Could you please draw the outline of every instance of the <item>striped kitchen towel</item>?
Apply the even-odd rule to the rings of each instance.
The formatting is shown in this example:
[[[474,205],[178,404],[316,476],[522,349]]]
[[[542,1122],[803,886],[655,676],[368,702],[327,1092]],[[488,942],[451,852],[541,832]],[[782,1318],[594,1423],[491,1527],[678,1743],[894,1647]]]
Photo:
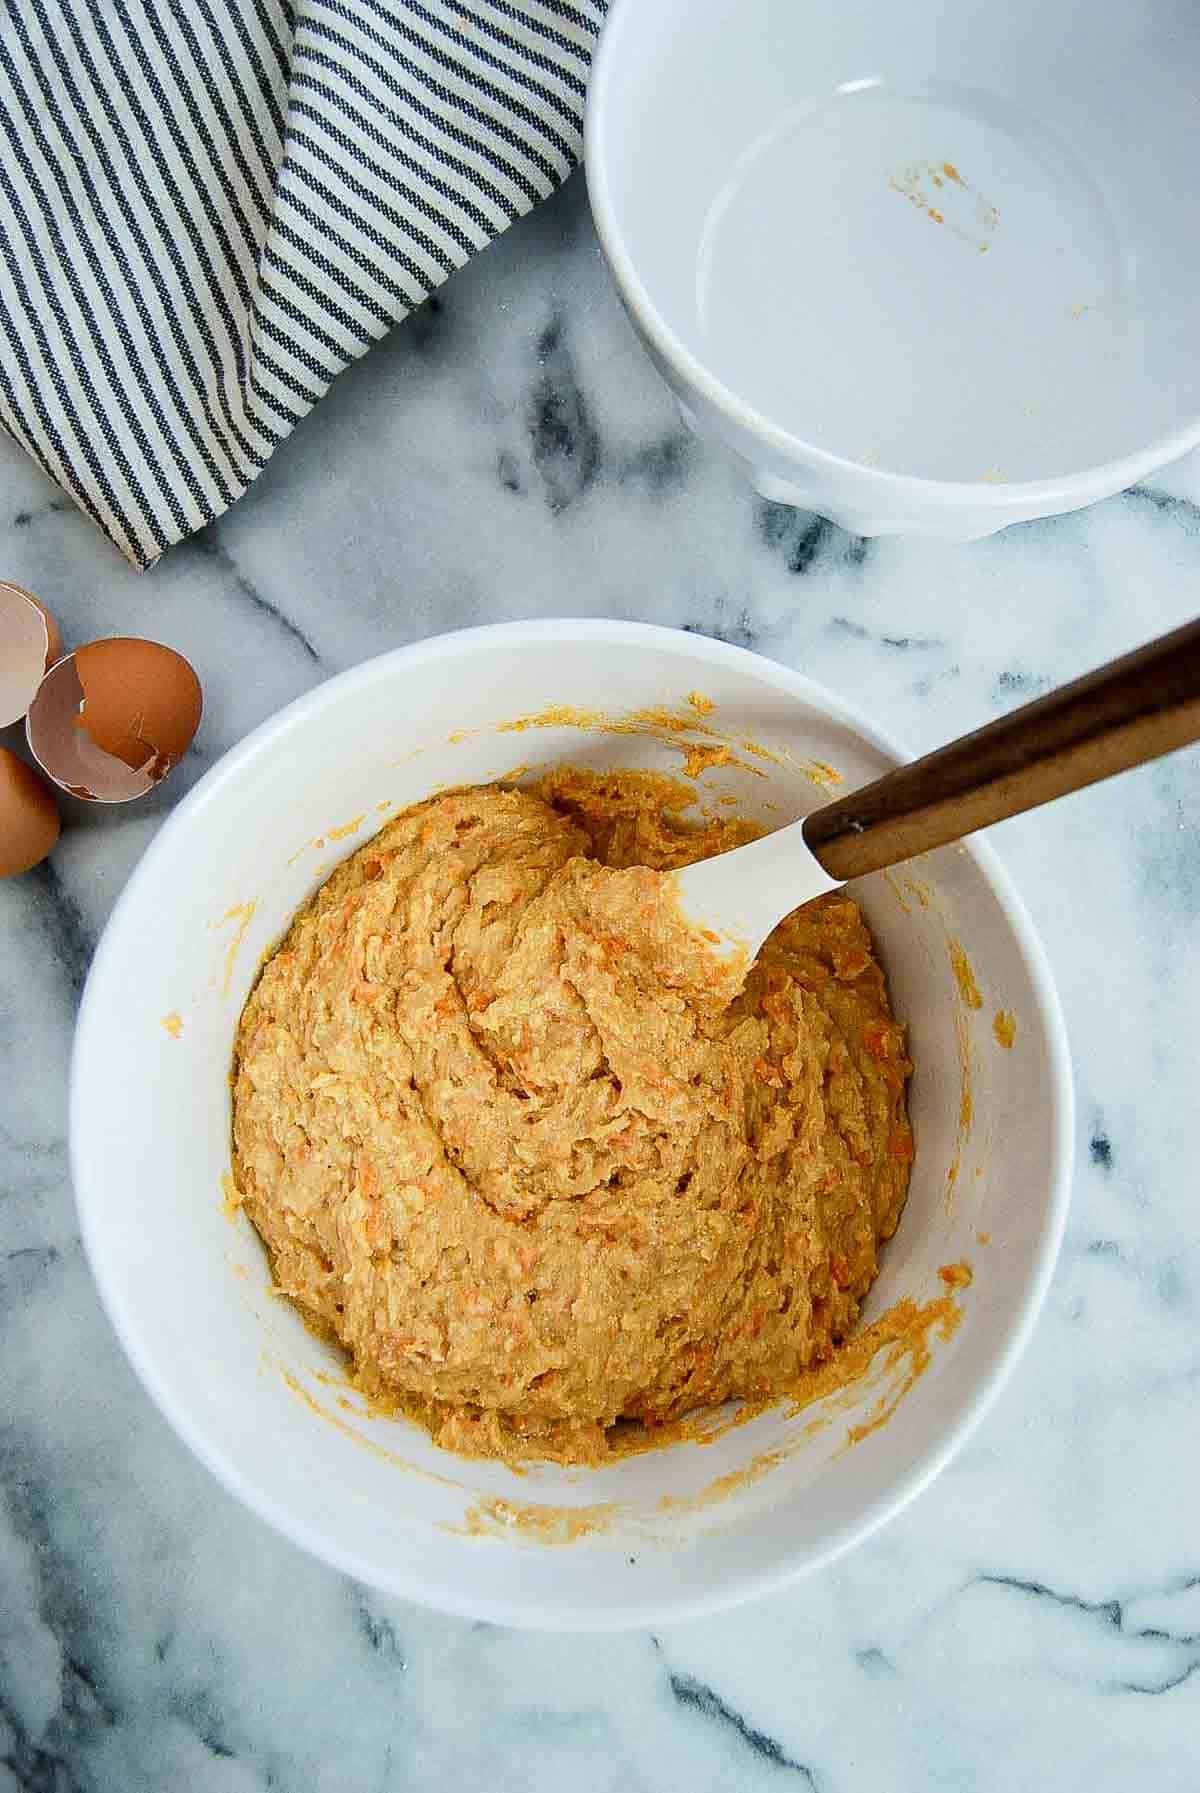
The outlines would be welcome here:
[[[0,0],[0,423],[133,563],[142,568],[235,502],[337,375],[493,237],[553,190],[579,158],[586,71],[607,0],[190,0]]]

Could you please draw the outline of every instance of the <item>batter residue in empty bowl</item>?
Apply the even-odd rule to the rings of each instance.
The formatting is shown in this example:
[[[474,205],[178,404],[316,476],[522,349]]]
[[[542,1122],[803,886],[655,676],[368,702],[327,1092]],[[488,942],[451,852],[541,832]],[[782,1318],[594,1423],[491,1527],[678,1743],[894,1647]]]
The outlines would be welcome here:
[[[740,989],[679,916],[665,872],[745,842],[755,830],[730,816],[693,828],[680,818],[695,792],[653,774],[562,771],[545,776],[535,792],[488,786],[442,794],[399,815],[323,884],[265,966],[241,1018],[234,1064],[234,1169],[238,1194],[266,1244],[278,1287],[347,1352],[360,1389],[421,1419],[441,1445],[469,1454],[599,1463],[691,1410],[739,1396],[758,1401],[785,1394],[850,1333],[904,1202],[913,1151],[904,1094],[910,1067],[868,932],[856,904],[840,892],[806,906],[776,929]]]

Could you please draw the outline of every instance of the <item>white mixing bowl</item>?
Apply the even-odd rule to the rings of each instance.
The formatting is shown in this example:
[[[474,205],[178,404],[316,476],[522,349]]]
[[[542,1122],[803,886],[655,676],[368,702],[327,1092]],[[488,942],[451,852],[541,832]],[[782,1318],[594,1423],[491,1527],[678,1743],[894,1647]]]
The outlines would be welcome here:
[[[857,0],[856,5],[802,5],[786,0],[613,0],[591,74],[586,125],[587,183],[599,236],[631,318],[693,427],[726,443],[767,497],[816,510],[865,535],[904,530],[965,539],[1015,521],[1069,510],[1122,489],[1200,442],[1200,186],[1195,179],[1200,83],[1200,11],[1191,0],[1120,0],[1085,8],[1071,0]]]
[[[608,734],[557,710],[547,725],[511,731],[502,725],[557,705],[620,716],[663,707],[698,717],[690,692],[713,700],[707,726],[771,751],[703,774],[703,796],[735,793],[744,812],[781,824],[820,803],[821,761],[854,783],[871,779],[900,756],[868,723],[803,677],[749,653],[685,633],[624,623],[568,621],[483,628],[423,642],[368,662],[307,694],[234,748],[178,806],[133,874],[102,939],[82,1002],[72,1071],[71,1157],[83,1237],[106,1307],[135,1368],[173,1426],[226,1486],[303,1547],[363,1581],[463,1615],[554,1627],[610,1627],[703,1613],[772,1587],[846,1549],[893,1513],[941,1467],[983,1412],[1027,1337],[1050,1275],[1065,1216],[1071,1151],[1071,1086],[1064,1032],[1048,970],[1020,903],[986,847],[944,849],[905,873],[865,880],[858,894],[880,942],[896,1010],[910,1025],[917,1153],[908,1205],[869,1302],[870,1318],[904,1295],[923,1303],[947,1295],[938,1267],[966,1259],[975,1271],[953,1337],[931,1336],[931,1364],[902,1397],[907,1357],[855,1391],[794,1415],[783,1405],[704,1444],[682,1443],[593,1471],[536,1466],[524,1474],[447,1455],[409,1422],[368,1416],[340,1382],[341,1363],[270,1290],[265,1257],[247,1220],[224,1211],[222,1181],[229,1168],[230,1060],[237,1019],[261,958],[336,859],[360,846],[390,813],[443,785],[502,778],[519,762],[680,767],[669,730]],[[956,939],[969,958],[984,1006],[966,1003],[950,954]],[[879,1398],[896,1401],[894,1416],[850,1448],[847,1428],[872,1416]],[[1010,1049],[992,1031],[997,1008],[1016,1018]]]

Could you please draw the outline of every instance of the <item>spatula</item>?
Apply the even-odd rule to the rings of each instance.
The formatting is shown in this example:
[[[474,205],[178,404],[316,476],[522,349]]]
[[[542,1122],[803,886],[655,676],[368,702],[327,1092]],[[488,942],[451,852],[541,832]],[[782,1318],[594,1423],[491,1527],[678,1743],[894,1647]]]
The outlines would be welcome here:
[[[744,847],[697,863],[676,874],[679,905],[691,923],[718,938],[717,951],[745,952],[751,962],[765,939],[786,913],[851,879],[880,870],[1200,740],[1200,621],[1193,622],[1074,681]]]

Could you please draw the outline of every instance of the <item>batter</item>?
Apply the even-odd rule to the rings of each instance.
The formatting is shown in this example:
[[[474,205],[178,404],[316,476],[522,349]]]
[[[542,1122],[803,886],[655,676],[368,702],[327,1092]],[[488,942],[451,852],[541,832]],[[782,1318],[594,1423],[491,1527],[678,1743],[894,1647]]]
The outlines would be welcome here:
[[[682,924],[662,873],[744,842],[754,831],[733,818],[690,829],[678,817],[695,793],[650,774],[560,771],[533,792],[489,786],[439,795],[397,817],[320,888],[265,967],[241,1017],[234,1067],[234,1172],[238,1194],[266,1244],[278,1287],[348,1352],[358,1386],[422,1419],[439,1444],[466,1454],[598,1463],[620,1448],[632,1421],[651,1428],[727,1397],[784,1394],[804,1370],[829,1358],[852,1326],[903,1205],[913,1148],[904,1102],[910,1064],[861,913],[850,898],[834,893],[793,914],[773,933],[737,994],[703,940]]]

